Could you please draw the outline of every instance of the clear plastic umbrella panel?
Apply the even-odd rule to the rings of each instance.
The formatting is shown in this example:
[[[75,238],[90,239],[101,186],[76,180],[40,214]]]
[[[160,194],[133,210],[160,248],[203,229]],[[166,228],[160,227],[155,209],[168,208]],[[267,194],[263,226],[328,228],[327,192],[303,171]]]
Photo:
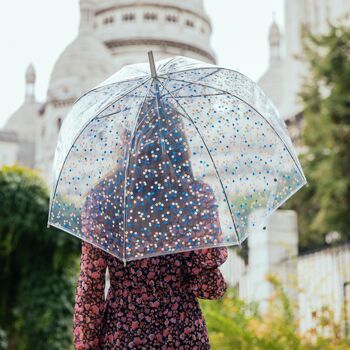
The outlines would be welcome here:
[[[284,123],[270,100],[254,82],[238,72],[180,56],[155,62],[150,54],[150,63],[128,65],[77,100],[63,122],[59,136],[53,167],[53,182],[48,223],[93,244],[124,261],[209,247],[241,244],[249,234],[265,229],[267,217],[305,184],[306,180]]]

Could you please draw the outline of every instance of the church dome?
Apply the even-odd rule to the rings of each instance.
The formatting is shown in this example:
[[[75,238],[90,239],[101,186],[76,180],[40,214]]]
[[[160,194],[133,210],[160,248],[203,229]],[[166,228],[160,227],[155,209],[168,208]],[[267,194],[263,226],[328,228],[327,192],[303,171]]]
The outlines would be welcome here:
[[[50,80],[48,91],[48,100],[55,100],[76,99],[84,92],[90,89],[106,78],[110,75],[115,72],[115,64],[111,54],[105,46],[96,38],[92,35],[79,35],[63,52],[58,59],[53,69]]]
[[[53,100],[59,100],[76,99],[83,93],[107,78],[110,75],[115,72],[115,64],[112,55],[103,43],[94,36],[92,25],[94,15],[93,2],[88,0],[80,0],[81,17],[79,33],[75,40],[70,44],[66,48],[60,56],[54,66],[50,79],[47,97],[48,101]]]
[[[11,115],[5,124],[3,130],[16,133],[17,137],[21,141],[35,142],[37,121],[39,116],[39,111],[41,104],[38,102],[30,102],[24,101],[20,107]]]
[[[95,28],[96,36],[104,42],[118,62],[120,66],[127,64],[145,61],[146,53],[151,48],[157,60],[176,55],[186,56],[212,63],[216,61],[215,55],[210,44],[210,38],[212,30],[210,19],[205,12],[202,0],[162,0],[158,1],[146,0],[102,0],[96,5]]]

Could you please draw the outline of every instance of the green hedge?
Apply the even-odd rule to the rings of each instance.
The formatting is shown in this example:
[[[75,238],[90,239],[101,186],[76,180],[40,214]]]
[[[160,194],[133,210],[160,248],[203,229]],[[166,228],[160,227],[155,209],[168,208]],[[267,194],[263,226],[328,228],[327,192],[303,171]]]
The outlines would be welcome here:
[[[0,171],[0,201],[1,205],[0,216],[0,328],[6,332],[9,349],[23,350],[58,349],[70,349],[72,332],[71,328],[75,281],[78,269],[78,258],[80,250],[80,241],[53,228],[47,229],[48,207],[49,199],[48,190],[43,181],[34,171],[21,167],[2,167]],[[0,343],[5,344],[5,336],[2,331],[0,335]]]

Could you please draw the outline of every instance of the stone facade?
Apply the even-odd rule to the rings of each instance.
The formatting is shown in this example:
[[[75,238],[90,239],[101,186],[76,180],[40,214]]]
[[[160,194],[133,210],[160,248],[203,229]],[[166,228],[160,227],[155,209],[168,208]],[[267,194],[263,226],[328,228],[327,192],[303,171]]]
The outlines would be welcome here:
[[[210,20],[204,10],[202,0],[163,0],[158,2],[129,0],[80,0],[80,22],[78,35],[66,48],[59,57],[52,70],[46,100],[42,103],[35,101],[34,93],[35,75],[34,67],[29,65],[26,75],[26,97],[22,106],[9,118],[4,130],[0,131],[1,155],[0,164],[12,164],[16,163],[36,168],[50,183],[50,174],[58,135],[62,121],[76,99],[84,93],[114,73],[124,65],[140,62],[147,60],[147,51],[153,50],[156,60],[175,55],[183,55],[215,64],[215,55],[210,46],[211,26]],[[30,140],[22,137],[27,135],[31,135]]]

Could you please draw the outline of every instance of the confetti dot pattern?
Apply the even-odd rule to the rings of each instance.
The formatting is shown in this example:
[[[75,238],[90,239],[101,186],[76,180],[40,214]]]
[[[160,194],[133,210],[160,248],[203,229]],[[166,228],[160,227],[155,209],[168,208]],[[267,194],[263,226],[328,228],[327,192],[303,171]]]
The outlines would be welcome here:
[[[50,204],[49,223],[96,246],[125,261],[209,247],[241,244],[247,236],[264,228],[267,217],[305,184],[306,180],[284,122],[270,100],[254,82],[240,73],[184,57],[176,57],[157,62],[157,78],[151,78],[147,64],[139,64],[127,66],[78,99],[65,119],[60,132],[53,168],[53,182]]]

